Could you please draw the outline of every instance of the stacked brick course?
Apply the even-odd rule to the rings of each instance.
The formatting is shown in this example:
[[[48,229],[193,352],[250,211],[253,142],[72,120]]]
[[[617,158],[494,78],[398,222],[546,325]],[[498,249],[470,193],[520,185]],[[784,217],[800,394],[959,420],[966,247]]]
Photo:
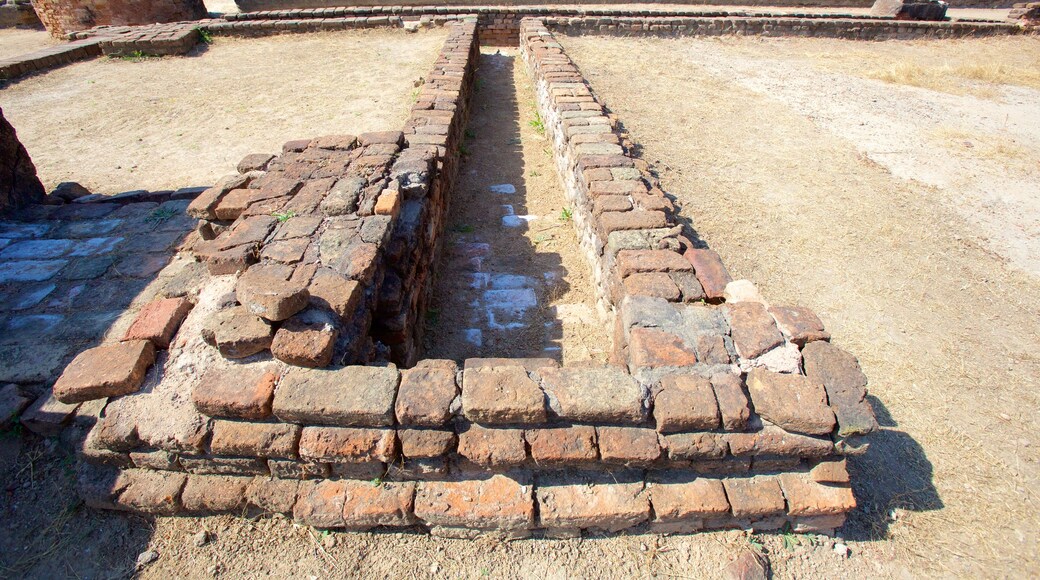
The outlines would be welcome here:
[[[537,86],[539,105],[583,247],[594,267],[601,314],[616,325],[612,365],[563,368],[550,359],[415,360],[421,313],[457,168],[476,56],[475,23],[456,24],[402,132],[331,136],[287,143],[280,155],[249,155],[238,173],[198,196],[188,210],[201,221],[195,253],[213,275],[193,301],[160,301],[143,310],[122,341],[83,353],[87,362],[70,366],[55,392],[69,401],[110,397],[82,446],[81,493],[92,506],[162,514],[280,512],[313,526],[354,529],[420,527],[438,535],[469,538],[475,534],[573,536],[585,530],[612,532],[634,527],[667,533],[731,527],[827,531],[841,525],[854,503],[844,456],[864,449],[858,439],[876,428],[856,359],[833,345],[817,316],[804,308],[767,306],[748,281],[732,281],[718,255],[684,238],[671,204],[647,169],[542,21],[524,21],[521,50]]]

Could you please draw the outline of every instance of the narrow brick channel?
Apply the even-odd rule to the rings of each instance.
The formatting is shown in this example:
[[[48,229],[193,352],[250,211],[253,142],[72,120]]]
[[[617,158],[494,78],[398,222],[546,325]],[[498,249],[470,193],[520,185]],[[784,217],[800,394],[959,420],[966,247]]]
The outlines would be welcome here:
[[[565,363],[587,360],[604,361],[610,347],[609,336],[597,315],[589,268],[581,252],[535,105],[533,86],[515,49],[483,48],[459,182],[453,197],[433,301],[427,314],[426,357],[461,360],[470,357],[550,357]]]

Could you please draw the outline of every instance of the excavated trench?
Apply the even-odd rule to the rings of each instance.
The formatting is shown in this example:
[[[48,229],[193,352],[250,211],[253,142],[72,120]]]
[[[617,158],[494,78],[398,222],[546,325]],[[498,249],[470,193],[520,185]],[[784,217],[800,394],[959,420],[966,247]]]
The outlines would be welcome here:
[[[591,360],[605,362],[611,339],[596,313],[594,290],[588,263],[581,252],[552,157],[552,151],[536,108],[533,84],[516,49],[484,47],[481,55],[458,183],[452,197],[433,298],[426,314],[425,357],[461,360],[472,357],[549,357],[566,364]]]

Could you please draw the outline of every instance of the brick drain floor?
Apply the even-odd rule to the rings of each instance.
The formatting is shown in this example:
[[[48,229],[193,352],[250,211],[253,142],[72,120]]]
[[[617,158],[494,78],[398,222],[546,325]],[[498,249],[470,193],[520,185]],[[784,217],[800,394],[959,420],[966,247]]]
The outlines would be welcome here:
[[[461,360],[471,357],[548,357],[564,362],[605,359],[610,341],[596,313],[588,266],[578,244],[544,134],[534,103],[531,81],[514,49],[484,48],[480,63],[480,79],[468,128],[465,158],[450,210],[446,250],[439,267],[433,307],[427,315],[429,328],[425,342],[428,357]]]

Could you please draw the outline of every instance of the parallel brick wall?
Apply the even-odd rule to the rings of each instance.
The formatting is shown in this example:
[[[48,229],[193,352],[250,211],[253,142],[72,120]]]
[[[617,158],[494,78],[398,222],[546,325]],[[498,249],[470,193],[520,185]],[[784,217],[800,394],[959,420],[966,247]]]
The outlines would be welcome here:
[[[165,514],[265,511],[290,513],[303,524],[352,529],[419,526],[441,536],[470,537],[475,534],[572,536],[586,530],[613,532],[634,527],[666,533],[727,527],[832,531],[855,505],[843,456],[863,450],[857,439],[877,427],[865,396],[866,380],[853,356],[830,344],[820,321],[806,309],[765,306],[745,281],[731,282],[716,253],[693,247],[675,226],[674,212],[644,163],[628,153],[629,145],[544,24],[525,21],[523,48],[584,247],[596,269],[603,311],[617,320],[614,365],[563,369],[550,359],[471,359],[464,362],[425,359],[403,370],[378,358],[411,356],[415,330],[395,334],[386,322],[417,316],[453,181],[475,54],[472,23],[455,26],[404,133],[330,137],[287,143],[282,156],[255,155],[244,158],[237,176],[200,195],[191,206],[206,240],[193,249],[216,275],[203,286],[193,310],[183,300],[152,303],[139,314],[123,342],[83,352],[54,388],[60,401],[110,397],[82,446],[81,492],[90,505]],[[344,315],[329,326],[292,325],[292,318],[317,307]],[[354,358],[341,356],[343,343],[327,333],[351,336]],[[91,385],[92,373],[101,369],[108,381]],[[319,284],[313,267],[330,270]],[[271,216],[298,212],[280,224]],[[301,268],[309,282],[294,284]]]
[[[57,37],[64,37],[71,32],[88,29],[100,25],[138,25],[203,19],[207,13],[203,0],[33,0],[33,4],[40,19],[51,34]]]
[[[398,185],[402,193],[401,213],[385,257],[387,268],[380,294],[380,300],[373,335],[391,348],[391,360],[406,366],[412,366],[417,360],[429,295],[433,288],[432,269],[438,255],[445,217],[458,172],[461,144],[464,136],[478,53],[475,21],[453,26],[446,44],[418,96],[404,130],[407,148],[400,155],[394,167],[414,167],[418,171],[399,178]]]

